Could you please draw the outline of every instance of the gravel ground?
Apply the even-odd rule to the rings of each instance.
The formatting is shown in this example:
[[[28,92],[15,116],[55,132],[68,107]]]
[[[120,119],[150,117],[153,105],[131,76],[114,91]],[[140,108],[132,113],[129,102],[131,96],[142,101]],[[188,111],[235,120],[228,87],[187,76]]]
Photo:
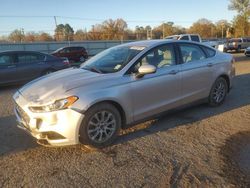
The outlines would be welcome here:
[[[211,108],[204,104],[183,110],[137,126],[124,131],[117,141],[113,146],[100,150],[93,150],[80,145],[76,146],[57,148],[47,148],[37,145],[35,140],[16,127],[15,118],[12,111],[13,104],[10,98],[18,87],[6,87],[0,89],[0,187],[250,187],[250,61],[241,54],[235,54],[237,61],[236,65],[237,75],[234,81],[234,88],[223,105],[217,108]]]

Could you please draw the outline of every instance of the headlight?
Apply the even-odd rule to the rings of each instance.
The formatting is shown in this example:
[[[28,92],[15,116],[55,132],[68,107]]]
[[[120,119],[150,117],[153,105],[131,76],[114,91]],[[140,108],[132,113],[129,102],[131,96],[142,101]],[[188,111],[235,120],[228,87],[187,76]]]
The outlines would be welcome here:
[[[53,103],[48,105],[42,106],[32,106],[28,108],[33,112],[38,113],[49,112],[65,109],[72,105],[73,104],[78,100],[78,97],[74,96],[69,96],[71,97],[68,97],[64,99],[57,100]]]

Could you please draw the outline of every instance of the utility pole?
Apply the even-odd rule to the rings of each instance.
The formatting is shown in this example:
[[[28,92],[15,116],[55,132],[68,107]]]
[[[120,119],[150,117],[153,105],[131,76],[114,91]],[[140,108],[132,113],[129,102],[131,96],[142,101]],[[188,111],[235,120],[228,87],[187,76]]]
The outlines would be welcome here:
[[[54,16],[54,20],[56,28],[57,28],[57,20],[56,16]]]

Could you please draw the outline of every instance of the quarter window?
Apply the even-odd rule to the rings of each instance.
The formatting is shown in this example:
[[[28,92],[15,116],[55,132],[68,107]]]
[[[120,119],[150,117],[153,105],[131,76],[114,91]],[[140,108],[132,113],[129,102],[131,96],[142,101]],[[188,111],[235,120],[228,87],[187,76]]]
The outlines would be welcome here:
[[[214,57],[216,53],[216,51],[212,49],[206,47],[202,47],[205,51],[208,57]]]
[[[180,44],[181,55],[183,60],[183,63],[187,63],[201,60],[206,58],[205,54],[204,53],[199,46],[190,44]]]

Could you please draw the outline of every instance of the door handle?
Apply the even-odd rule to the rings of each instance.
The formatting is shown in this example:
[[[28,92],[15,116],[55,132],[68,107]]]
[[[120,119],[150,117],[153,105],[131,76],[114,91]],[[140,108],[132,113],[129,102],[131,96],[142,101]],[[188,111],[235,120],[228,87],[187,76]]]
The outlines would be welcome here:
[[[208,67],[212,67],[213,65],[213,63],[208,63],[207,65]]]
[[[180,71],[178,70],[172,70],[169,72],[170,73],[168,74],[175,75]]]
[[[46,64],[45,63],[45,62],[39,62],[38,65]]]
[[[15,68],[17,66],[15,65],[10,65],[6,68]]]

